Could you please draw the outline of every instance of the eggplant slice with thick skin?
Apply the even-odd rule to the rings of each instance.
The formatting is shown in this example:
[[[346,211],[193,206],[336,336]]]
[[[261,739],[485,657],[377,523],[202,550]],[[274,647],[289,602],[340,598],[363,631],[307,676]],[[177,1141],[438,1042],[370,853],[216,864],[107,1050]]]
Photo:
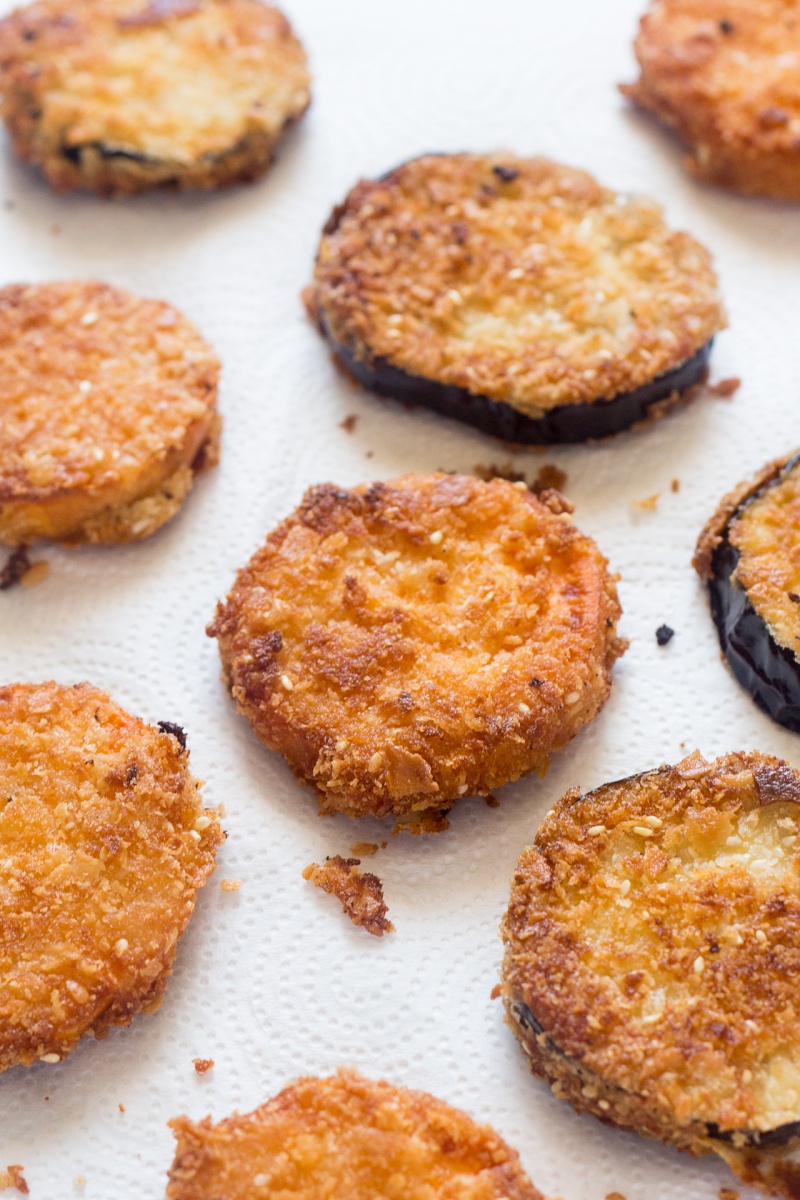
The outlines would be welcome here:
[[[706,761],[697,753],[677,764],[606,785],[590,793],[568,792],[548,815],[516,868],[504,930],[503,992],[508,1023],[519,1040],[534,1073],[577,1109],[697,1155],[715,1151],[743,1180],[776,1195],[800,1196],[800,1169],[791,1157],[800,1145],[800,1039],[794,982],[800,969],[800,874],[798,868],[800,773],[781,760],[755,752]]]
[[[536,419],[521,413],[510,405],[453,385],[447,385],[402,371],[384,359],[359,358],[344,346],[338,344],[326,330],[326,335],[346,368],[369,390],[404,403],[423,406],[462,422],[509,443],[539,445],[571,444],[603,439],[666,414],[669,410],[690,402],[696,388],[706,381],[713,339],[709,340],[690,360],[636,390],[589,403],[564,405]]]
[[[709,254],[695,239],[667,228],[659,207],[647,198],[622,196],[602,187],[587,174],[546,160],[491,156],[431,154],[405,163],[377,180],[358,183],[325,226],[306,303],[312,317],[346,369],[368,389],[407,404],[422,405],[511,443],[559,444],[598,440],[650,421],[691,400],[705,380],[714,335],[726,323]]]
[[[701,534],[693,562],[709,589],[711,610],[725,656],[737,679],[765,714],[792,732],[800,732],[800,663],[795,648],[800,642],[800,571],[790,559],[792,535],[800,517],[800,455],[796,454],[768,465],[756,477],[726,497]],[[773,531],[771,545],[765,542],[762,529]]]

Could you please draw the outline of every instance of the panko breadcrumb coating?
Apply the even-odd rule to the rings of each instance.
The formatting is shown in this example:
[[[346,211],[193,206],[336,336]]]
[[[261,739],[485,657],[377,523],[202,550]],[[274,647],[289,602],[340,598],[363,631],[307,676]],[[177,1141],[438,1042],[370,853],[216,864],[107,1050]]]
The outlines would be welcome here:
[[[168,1200],[319,1200],[488,1200],[543,1200],[521,1167],[518,1155],[493,1130],[426,1093],[368,1080],[354,1072],[343,1070],[331,1078],[302,1078],[252,1114],[231,1117],[214,1126],[209,1117],[195,1125],[185,1116],[170,1122],[178,1142],[167,1190]]]
[[[583,172],[544,159],[461,154],[424,156],[406,163],[377,180],[359,182],[330,216],[319,245],[313,283],[305,295],[309,311],[346,365],[365,385],[397,398],[429,405],[511,441],[575,441],[601,436],[665,412],[704,377],[710,341],[726,323],[709,254],[692,236],[668,229],[659,206],[648,198],[618,195]]]
[[[528,1056],[532,1070],[576,1108],[696,1154],[716,1152],[746,1181],[779,1195],[797,1197],[795,1167],[785,1159],[800,1143],[800,1042],[796,979],[800,968],[799,773],[780,759],[754,752],[705,761],[697,752],[675,765],[607,785],[585,795],[569,791],[547,817],[517,866],[503,931],[506,947],[503,990],[510,1024]]]
[[[723,651],[737,679],[765,712],[779,723],[796,732],[800,730],[800,565],[797,554],[797,530],[800,519],[800,452],[769,463],[752,478],[724,497],[701,533],[692,563],[709,589],[711,608]]]
[[[39,167],[56,191],[85,187],[105,195],[126,195],[155,187],[213,188],[257,178],[266,170],[286,129],[303,114],[309,103],[309,79],[304,51],[281,12],[256,0],[40,0],[0,21],[0,89],[2,112],[17,153]]]
[[[260,738],[284,756],[298,776],[316,787],[320,811],[379,816],[445,809],[466,793],[487,793],[529,771],[545,772],[550,757],[596,716],[609,696],[613,663],[626,647],[615,631],[620,611],[613,579],[595,542],[579,533],[556,493],[549,497],[555,513],[530,492],[499,478],[487,483],[464,475],[415,475],[347,490],[328,485],[312,488],[243,569],[207,632],[217,637],[230,692]]]
[[[796,0],[653,0],[641,21],[635,48],[641,71],[639,81],[621,88],[625,95],[675,130],[690,149],[685,164],[697,178],[747,194],[800,201],[800,79],[797,60],[800,53],[800,3]]]
[[[220,420],[216,407],[219,361],[191,323],[168,303],[140,298],[98,282],[67,282],[35,285],[13,285],[0,289],[0,543],[19,545],[45,538],[71,542],[126,542],[147,537],[177,513],[198,473],[217,463]]]
[[[67,1056],[86,1032],[103,1038],[111,1025],[128,1025],[138,1012],[152,1012],[159,1006],[180,938],[194,909],[196,893],[213,870],[216,849],[223,839],[215,812],[201,808],[197,782],[188,770],[188,754],[175,736],[127,714],[103,692],[85,683],[70,687],[47,683],[10,685],[0,690],[0,1070],[41,1060],[54,1063]]]

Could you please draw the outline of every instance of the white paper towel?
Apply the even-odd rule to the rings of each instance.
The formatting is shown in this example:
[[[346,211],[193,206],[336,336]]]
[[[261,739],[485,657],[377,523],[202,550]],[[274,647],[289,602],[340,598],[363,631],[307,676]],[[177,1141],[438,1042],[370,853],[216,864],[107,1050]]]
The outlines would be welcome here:
[[[149,542],[125,549],[44,550],[52,571],[45,584],[0,595],[0,679],[92,681],[145,719],[175,721],[187,727],[193,768],[206,781],[206,802],[226,804],[229,839],[185,937],[162,1009],[99,1043],[87,1039],[63,1065],[11,1070],[0,1078],[0,1166],[22,1162],[33,1200],[161,1198],[174,1146],[167,1118],[251,1110],[300,1073],[328,1073],[342,1063],[433,1093],[492,1123],[516,1147],[538,1187],[565,1200],[601,1200],[612,1190],[632,1200],[710,1200],[732,1177],[713,1159],[698,1161],[576,1115],[532,1077],[491,993],[501,954],[497,929],[515,860],[549,806],[570,786],[590,787],[701,748],[706,755],[753,747],[798,760],[797,741],[758,712],[721,662],[705,596],[689,564],[696,535],[723,491],[796,442],[800,360],[796,313],[800,310],[800,210],[705,189],[683,174],[677,144],[625,105],[614,84],[634,77],[631,43],[642,0],[459,0],[289,0],[287,12],[309,49],[314,76],[313,106],[263,183],[214,196],[147,196],[119,204],[84,196],[57,197],[6,152],[0,161],[1,282],[93,276],[174,303],[194,319],[224,359],[222,466],[202,480],[179,518]],[[313,799],[238,717],[220,682],[217,650],[203,629],[239,567],[310,484],[329,480],[347,484],[434,468],[465,469],[509,458],[494,441],[421,410],[412,412],[349,386],[299,304],[322,222],[351,184],[425,150],[500,149],[546,154],[589,170],[615,189],[648,192],[664,202],[670,222],[699,236],[715,253],[732,324],[714,351],[714,375],[745,380],[732,402],[707,399],[642,432],[595,447],[513,455],[516,466],[532,475],[547,460],[565,469],[579,527],[594,536],[622,577],[623,631],[631,640],[607,709],[553,764],[545,780],[528,779],[503,790],[498,810],[472,799],[455,808],[450,831],[436,838],[395,837],[368,866],[383,878],[396,934],[379,941],[350,926],[333,901],[301,881],[302,866],[361,841],[387,839],[391,826],[318,818]],[[658,648],[654,630],[665,621],[677,631],[668,647]],[[191,1065],[195,1056],[214,1058],[215,1069],[201,1079]],[[658,491],[656,511],[638,512],[631,504]],[[219,892],[219,878],[241,878],[239,893]],[[352,435],[339,425],[351,413],[359,417]]]

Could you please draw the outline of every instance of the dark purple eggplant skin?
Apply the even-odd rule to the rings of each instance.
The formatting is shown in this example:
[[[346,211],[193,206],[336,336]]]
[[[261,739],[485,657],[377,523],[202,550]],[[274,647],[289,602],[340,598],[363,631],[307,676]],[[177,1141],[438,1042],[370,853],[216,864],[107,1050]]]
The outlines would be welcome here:
[[[609,437],[647,419],[651,408],[676,393],[683,393],[706,378],[713,338],[703,345],[695,355],[676,368],[659,376],[639,389],[589,403],[562,405],[537,418],[525,415],[510,405],[458,387],[408,373],[380,357],[370,358],[362,356],[336,341],[322,312],[322,331],[345,366],[366,388],[404,403],[423,406],[470,425],[505,442],[537,445],[572,444]]]
[[[742,1138],[747,1145],[765,1147],[785,1145],[800,1136],[800,1122],[791,1122],[766,1131],[744,1130],[726,1130],[713,1123],[705,1123],[704,1134],[710,1139],[728,1143],[741,1144]],[[523,1036],[532,1034],[545,1037],[550,1051],[559,1055],[563,1058],[568,1058],[546,1033],[527,1005],[517,1000],[512,1000],[509,1006],[510,1014],[523,1030]]]
[[[759,707],[777,723],[793,732],[800,732],[800,664],[791,650],[778,644],[773,638],[768,625],[756,612],[743,589],[732,580],[740,557],[739,552],[728,540],[728,525],[766,488],[759,488],[740,505],[729,521],[723,537],[712,558],[712,574],[709,584],[711,611],[719,636],[722,649],[735,676]],[[800,455],[791,460],[777,478],[769,482],[766,487],[774,486],[799,462]]]

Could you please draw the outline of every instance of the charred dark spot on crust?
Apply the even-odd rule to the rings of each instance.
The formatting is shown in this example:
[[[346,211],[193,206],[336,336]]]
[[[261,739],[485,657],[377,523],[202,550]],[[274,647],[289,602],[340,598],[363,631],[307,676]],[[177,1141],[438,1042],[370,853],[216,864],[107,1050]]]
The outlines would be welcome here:
[[[719,20],[719,27],[721,32],[726,35],[731,35],[734,31],[734,25],[730,20],[726,19]]]
[[[655,635],[658,645],[662,647],[668,644],[674,636],[674,630],[669,626],[663,623],[656,631]]]
[[[22,34],[24,40],[28,42],[35,41],[38,35],[36,31],[32,29],[25,29]]]
[[[764,805],[779,801],[800,802],[800,794],[797,780],[794,770],[786,763],[779,763],[753,768],[753,774],[760,803]]]
[[[512,182],[518,178],[520,171],[516,168],[499,164],[492,167],[493,172],[498,178],[507,183]]]
[[[323,313],[320,320],[322,331],[347,369],[368,389],[406,404],[423,406],[466,423],[506,442],[524,444],[572,444],[611,436],[646,420],[664,406],[678,403],[706,378],[713,337],[692,358],[636,390],[583,404],[567,404],[556,407],[536,418],[524,414],[508,403],[404,371],[385,359],[361,357],[335,340]]]
[[[800,595],[790,590],[787,594],[788,598],[794,603],[800,603]]]
[[[529,686],[534,687],[532,688],[537,688],[543,685],[544,680],[537,678],[532,678],[529,682]]]
[[[138,775],[138,767],[136,763],[132,763],[127,766],[124,782],[126,786],[132,786]]]
[[[158,727],[164,733],[170,735],[176,739],[180,745],[182,750],[186,750],[187,740],[187,736],[185,730],[180,726],[174,723],[166,721],[158,721]]]
[[[281,632],[276,630],[271,632],[256,640],[254,644],[254,652],[259,657],[267,657],[273,654],[280,652],[283,646],[283,638]]]
[[[8,590],[18,583],[30,569],[32,565],[28,553],[28,546],[20,545],[12,551],[0,573],[0,591]]]

